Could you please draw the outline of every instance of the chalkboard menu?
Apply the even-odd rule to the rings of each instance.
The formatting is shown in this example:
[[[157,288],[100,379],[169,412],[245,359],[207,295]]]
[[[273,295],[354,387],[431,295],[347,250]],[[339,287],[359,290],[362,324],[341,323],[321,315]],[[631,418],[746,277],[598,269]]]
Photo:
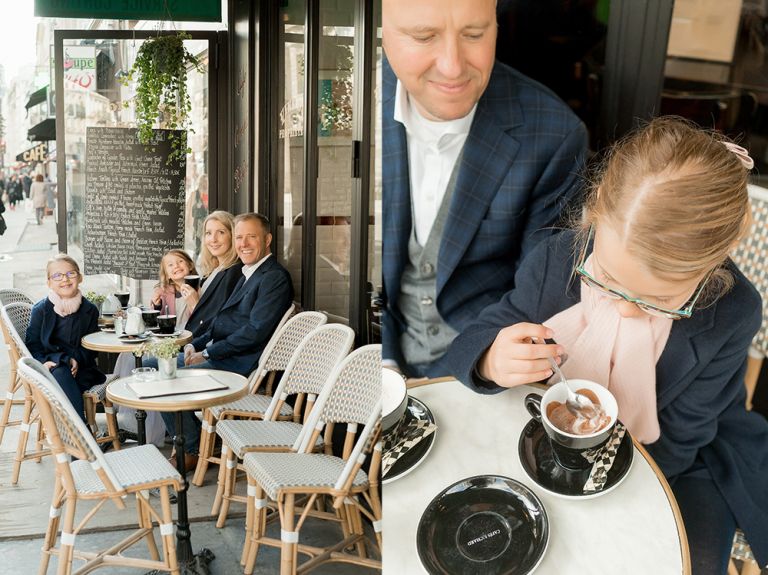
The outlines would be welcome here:
[[[175,160],[168,162],[171,146],[168,137],[172,130],[155,130],[154,140],[147,146],[138,142],[136,129],[88,127],[86,137],[86,184],[84,242],[84,270],[86,274],[113,273],[137,279],[157,279],[161,255],[169,249],[182,247],[184,238],[185,161]]]

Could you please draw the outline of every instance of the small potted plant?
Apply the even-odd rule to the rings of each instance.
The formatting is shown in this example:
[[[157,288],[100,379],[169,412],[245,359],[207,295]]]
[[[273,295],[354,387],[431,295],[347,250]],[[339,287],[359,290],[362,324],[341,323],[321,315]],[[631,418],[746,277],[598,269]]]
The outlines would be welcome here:
[[[138,347],[133,353],[137,356],[150,355],[156,357],[158,361],[158,371],[162,379],[172,379],[176,377],[177,365],[177,359],[180,349],[174,338],[166,338],[162,339],[152,339]]]
[[[89,291],[85,293],[84,297],[97,307],[100,315],[102,314],[102,308],[103,304],[106,299],[106,295],[99,294],[93,291]]]

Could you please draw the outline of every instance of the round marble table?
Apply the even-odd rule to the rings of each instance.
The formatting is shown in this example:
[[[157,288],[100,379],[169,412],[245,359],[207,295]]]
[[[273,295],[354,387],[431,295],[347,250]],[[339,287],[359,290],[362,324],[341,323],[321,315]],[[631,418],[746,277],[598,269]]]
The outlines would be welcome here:
[[[95,351],[109,353],[133,352],[140,346],[142,342],[129,342],[121,340],[114,332],[98,331],[86,335],[81,339],[81,343],[84,348]],[[136,412],[138,443],[142,445],[145,443],[145,427],[146,413],[143,408],[139,408]],[[177,345],[182,346],[192,341],[192,332],[188,330],[183,330],[176,339]],[[136,367],[141,367],[142,363],[142,356],[136,356],[135,361]]]
[[[550,494],[530,479],[522,467],[518,455],[518,438],[530,417],[524,406],[524,396],[539,389],[532,386],[520,386],[496,395],[481,395],[470,390],[457,381],[451,380],[410,389],[409,394],[423,402],[433,413],[437,427],[434,444],[422,462],[409,473],[383,486],[383,551],[385,575],[405,575],[426,573],[419,559],[416,543],[417,528],[422,514],[434,496],[453,483],[472,476],[487,474],[508,476],[527,486],[541,499],[549,518],[551,532],[548,548],[535,573],[550,574],[620,573],[624,575],[677,575],[690,573],[690,561],[686,536],[677,505],[666,481],[653,460],[639,444],[635,443],[633,463],[624,480],[611,491],[589,500],[567,499]]]
[[[191,535],[188,516],[186,490],[186,477],[183,422],[180,411],[189,410],[197,410],[237,400],[248,393],[248,380],[244,376],[226,371],[207,369],[179,370],[177,378],[187,380],[200,377],[202,383],[210,382],[226,385],[227,389],[143,398],[139,398],[129,385],[138,381],[134,376],[121,378],[110,383],[107,388],[107,396],[113,403],[142,410],[174,412],[177,434],[175,439],[177,470],[185,480],[177,498],[178,515],[177,530],[177,556],[182,574],[198,574],[207,571],[207,562],[198,562],[191,546]],[[171,389],[175,380],[163,380],[170,383]]]

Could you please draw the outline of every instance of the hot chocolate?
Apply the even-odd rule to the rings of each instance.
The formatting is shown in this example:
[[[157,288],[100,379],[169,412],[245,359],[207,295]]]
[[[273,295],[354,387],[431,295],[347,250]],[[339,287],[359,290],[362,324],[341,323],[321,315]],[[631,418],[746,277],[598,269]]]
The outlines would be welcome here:
[[[575,435],[587,435],[599,432],[610,424],[611,419],[600,406],[600,401],[596,394],[592,391],[588,389],[580,389],[576,392],[586,396],[591,400],[597,409],[597,416],[590,418],[575,415],[569,410],[565,404],[558,401],[551,401],[546,407],[546,414],[551,424],[564,432]]]

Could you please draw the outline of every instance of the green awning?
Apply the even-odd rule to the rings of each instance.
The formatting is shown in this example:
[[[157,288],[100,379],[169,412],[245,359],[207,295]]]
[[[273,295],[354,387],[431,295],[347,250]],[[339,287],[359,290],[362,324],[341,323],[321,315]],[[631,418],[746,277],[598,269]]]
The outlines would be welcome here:
[[[31,94],[28,101],[24,107],[28,110],[32,107],[37,105],[47,100],[47,93],[48,85]]]
[[[28,135],[27,139],[30,141],[56,141],[56,131],[55,118],[48,118],[34,126],[28,130]]]

